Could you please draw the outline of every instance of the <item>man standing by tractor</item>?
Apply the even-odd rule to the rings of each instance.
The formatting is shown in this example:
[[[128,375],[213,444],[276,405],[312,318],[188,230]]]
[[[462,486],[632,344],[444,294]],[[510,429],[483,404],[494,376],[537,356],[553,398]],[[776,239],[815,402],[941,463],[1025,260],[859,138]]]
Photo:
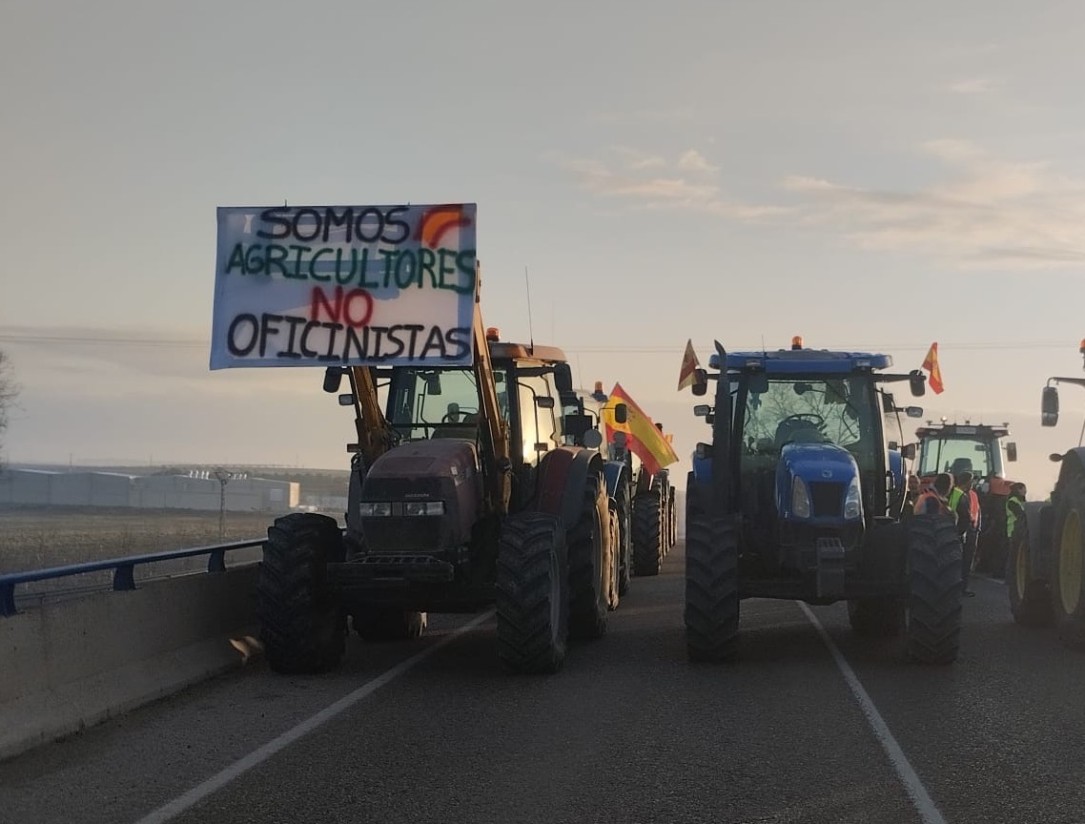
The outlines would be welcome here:
[[[1023,522],[1025,514],[1024,505],[1027,493],[1026,484],[1017,482],[1010,486],[1010,493],[1006,503],[1006,520],[1007,536],[1011,546],[1018,524]]]
[[[954,514],[949,504],[948,497],[951,492],[953,484],[953,477],[947,473],[940,473],[935,479],[932,485],[920,489],[914,507],[914,514],[921,515]]]
[[[962,543],[962,580],[964,584],[964,596],[973,597],[975,593],[968,588],[973,562],[975,558],[981,521],[981,511],[978,496],[972,486],[973,476],[971,472],[966,470],[958,473],[955,478],[955,485],[950,494],[948,502],[951,510],[956,514],[958,529]]]

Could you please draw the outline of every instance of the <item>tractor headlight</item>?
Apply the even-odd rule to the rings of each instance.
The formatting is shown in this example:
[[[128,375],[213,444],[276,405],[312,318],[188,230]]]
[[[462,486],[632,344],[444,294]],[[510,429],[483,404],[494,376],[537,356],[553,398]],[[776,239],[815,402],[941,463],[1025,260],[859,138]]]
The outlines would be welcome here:
[[[403,504],[403,514],[406,516],[435,516],[444,514],[444,501],[408,501]]]
[[[806,485],[802,478],[795,476],[792,483],[791,509],[794,516],[800,518],[809,518],[811,514],[811,499]]]
[[[392,513],[392,507],[391,502],[360,502],[359,507],[360,517],[377,517],[390,516]]]
[[[844,503],[844,518],[851,520],[858,519],[862,516],[861,494],[858,477],[855,477],[849,484]]]

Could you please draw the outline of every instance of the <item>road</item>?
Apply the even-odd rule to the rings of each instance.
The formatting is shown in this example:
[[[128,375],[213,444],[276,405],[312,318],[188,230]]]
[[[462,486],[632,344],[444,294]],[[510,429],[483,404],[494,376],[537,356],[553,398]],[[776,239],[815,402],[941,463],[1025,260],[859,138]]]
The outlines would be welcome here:
[[[519,822],[1072,822],[1085,818],[1085,656],[1064,650],[1051,633],[1013,626],[1000,581],[975,580],[976,598],[967,601],[961,660],[949,668],[927,668],[903,663],[898,645],[852,638],[843,605],[808,609],[792,601],[743,603],[741,662],[722,666],[690,665],[685,658],[682,624],[682,555],[678,546],[658,578],[636,579],[603,640],[573,647],[563,672],[549,678],[506,675],[495,659],[493,618],[441,617],[427,638],[413,643],[368,646],[353,638],[342,669],[320,677],[279,677],[259,662],[0,765],[0,822],[468,822],[476,824]]]

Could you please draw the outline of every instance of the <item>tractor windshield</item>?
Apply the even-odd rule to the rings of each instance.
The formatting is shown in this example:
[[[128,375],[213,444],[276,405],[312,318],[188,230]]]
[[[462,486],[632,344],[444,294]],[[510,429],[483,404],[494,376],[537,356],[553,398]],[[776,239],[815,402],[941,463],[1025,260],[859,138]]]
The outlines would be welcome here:
[[[951,437],[942,436],[926,438],[922,442],[919,469],[919,475],[926,476],[946,472],[956,474],[963,471],[971,471],[976,478],[985,478],[1002,474],[1001,455],[992,442],[983,438],[956,435]]]
[[[763,374],[746,379],[742,437],[743,455],[777,455],[787,443],[832,443],[847,449],[854,454],[861,470],[876,469],[875,451],[880,441],[873,418],[875,406],[871,383],[868,379],[853,376],[817,378],[766,378]]]
[[[461,437],[473,439],[477,436],[478,419],[480,403],[475,373],[472,369],[425,369],[403,366],[394,370],[388,398],[388,421],[404,440],[416,440],[437,437]],[[504,414],[508,407],[507,384],[502,373],[496,382],[499,404]]]

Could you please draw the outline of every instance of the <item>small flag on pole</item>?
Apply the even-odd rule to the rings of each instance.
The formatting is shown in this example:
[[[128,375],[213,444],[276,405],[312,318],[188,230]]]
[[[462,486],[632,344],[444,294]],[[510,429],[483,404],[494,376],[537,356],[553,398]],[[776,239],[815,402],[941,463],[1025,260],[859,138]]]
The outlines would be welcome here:
[[[679,391],[688,386],[693,386],[696,380],[695,371],[700,365],[692,344],[692,342],[689,338],[683,357],[680,372],[678,387]]]
[[[922,364],[921,368],[927,370],[930,374],[928,382],[935,394],[943,393],[944,389],[938,358],[938,345],[935,341],[931,346]]]

